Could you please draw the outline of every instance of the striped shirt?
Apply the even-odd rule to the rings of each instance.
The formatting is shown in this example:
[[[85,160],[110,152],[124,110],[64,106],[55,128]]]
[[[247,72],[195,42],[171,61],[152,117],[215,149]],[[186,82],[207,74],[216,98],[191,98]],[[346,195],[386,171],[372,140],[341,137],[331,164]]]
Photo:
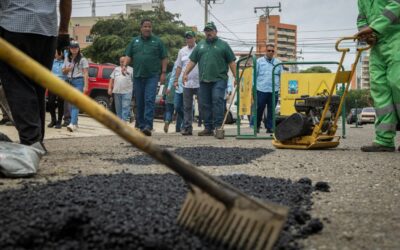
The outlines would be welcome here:
[[[12,32],[37,34],[47,36],[58,36],[57,7],[57,0],[0,0],[0,26],[6,30]]]

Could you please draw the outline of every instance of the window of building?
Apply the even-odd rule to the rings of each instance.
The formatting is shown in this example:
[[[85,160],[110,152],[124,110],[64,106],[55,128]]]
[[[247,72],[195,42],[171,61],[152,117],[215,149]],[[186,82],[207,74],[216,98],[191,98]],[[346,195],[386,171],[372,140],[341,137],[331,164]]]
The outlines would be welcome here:
[[[87,43],[93,43],[93,37],[89,35],[87,35],[85,41]]]

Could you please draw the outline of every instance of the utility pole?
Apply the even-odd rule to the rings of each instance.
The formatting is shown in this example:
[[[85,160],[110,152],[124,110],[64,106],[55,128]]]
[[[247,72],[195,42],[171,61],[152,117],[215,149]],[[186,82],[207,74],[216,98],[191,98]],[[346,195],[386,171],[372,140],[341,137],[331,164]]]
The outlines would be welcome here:
[[[209,0],[205,0],[205,5],[204,3],[205,9],[205,26],[208,22],[208,6],[210,1]]]
[[[204,0],[204,25],[206,25],[207,24],[209,20],[208,16],[209,12],[209,6],[211,2],[216,3],[216,0]],[[197,2],[201,5],[202,0],[197,0]]]
[[[280,1],[278,6],[272,6],[258,7],[254,7],[254,13],[257,13],[257,10],[261,10],[265,13],[266,23],[266,39],[270,38],[269,37],[269,20],[270,14],[274,9],[278,9],[280,13],[282,11],[281,6],[281,5]],[[267,44],[267,39],[266,42]]]
[[[96,0],[92,0],[91,9],[92,7],[92,17],[96,17]]]

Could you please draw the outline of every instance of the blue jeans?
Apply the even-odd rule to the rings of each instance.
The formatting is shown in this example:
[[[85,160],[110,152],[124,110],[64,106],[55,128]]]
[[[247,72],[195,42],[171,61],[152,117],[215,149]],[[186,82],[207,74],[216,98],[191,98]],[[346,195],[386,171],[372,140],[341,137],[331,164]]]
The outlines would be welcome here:
[[[153,128],[154,111],[157,86],[159,80],[159,76],[154,76],[146,78],[139,77],[134,79],[134,85],[136,101],[136,119],[137,127],[141,130],[148,129],[152,130]]]
[[[267,106],[267,115],[266,122],[264,122],[266,129],[272,129],[273,125],[272,116],[272,112],[274,112],[275,107],[272,107],[272,93],[270,92],[265,92],[257,91],[257,128],[260,128],[265,106]],[[277,105],[278,99],[278,92],[276,92],[275,95],[275,106]]]
[[[176,124],[176,132],[180,132],[183,126],[184,115],[183,106],[183,93],[175,93],[174,98],[174,107],[176,111],[177,115]]]
[[[71,84],[73,87],[77,89],[81,92],[83,92],[84,85],[84,81],[83,77],[81,78],[76,78],[72,79]],[[71,105],[71,124],[76,125],[78,124],[78,120],[79,110],[77,106]]]
[[[164,121],[170,123],[172,122],[174,111],[174,104],[172,103],[166,103],[165,106]]]
[[[130,107],[132,95],[132,93],[128,92],[130,93],[115,93],[113,94],[115,105],[116,112],[118,117],[124,121],[129,121],[130,113]]]
[[[200,88],[199,92],[201,109],[202,117],[204,121],[204,125],[206,130],[212,131],[217,128],[221,128],[224,116],[225,106],[224,108],[226,90],[227,86],[227,80],[219,80],[215,82],[200,82]]]

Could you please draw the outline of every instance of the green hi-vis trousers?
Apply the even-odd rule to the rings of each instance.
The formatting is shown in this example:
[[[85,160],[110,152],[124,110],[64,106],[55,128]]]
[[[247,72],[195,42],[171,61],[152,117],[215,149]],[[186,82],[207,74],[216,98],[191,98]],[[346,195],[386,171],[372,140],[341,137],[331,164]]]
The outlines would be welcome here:
[[[375,132],[376,134],[374,142],[384,146],[393,147],[396,134],[396,126],[400,121],[400,33],[383,40],[377,42],[379,43],[372,48],[370,56],[370,81],[371,93],[374,103],[377,118],[375,124]]]

